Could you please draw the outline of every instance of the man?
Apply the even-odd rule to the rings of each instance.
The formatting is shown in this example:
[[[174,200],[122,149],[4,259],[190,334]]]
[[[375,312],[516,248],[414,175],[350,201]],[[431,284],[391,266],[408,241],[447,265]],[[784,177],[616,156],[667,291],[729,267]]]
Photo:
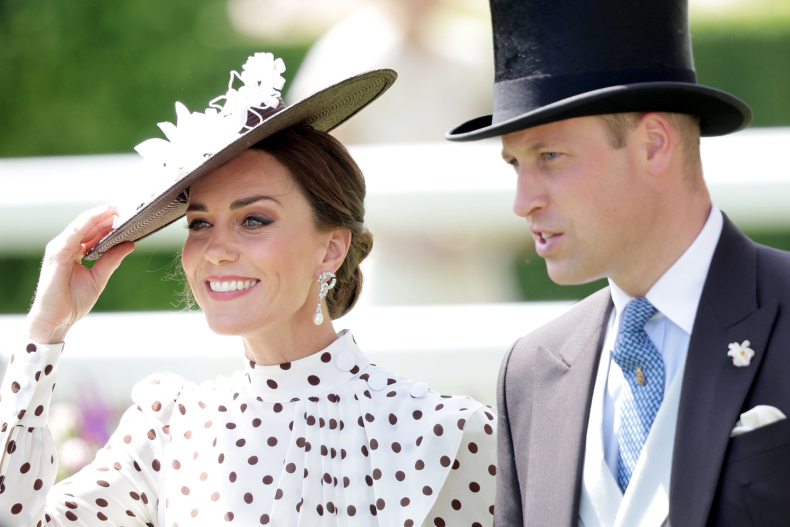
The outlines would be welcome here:
[[[790,254],[757,245],[743,235],[711,201],[701,173],[699,135],[723,135],[747,126],[752,113],[742,100],[695,82],[685,0],[492,0],[496,75],[493,115],[467,122],[448,133],[448,139],[462,141],[502,135],[504,159],[514,167],[518,180],[514,211],[526,219],[551,278],[559,284],[579,284],[607,276],[610,286],[582,301],[563,316],[515,343],[503,362],[498,388],[499,432],[495,524],[504,526],[761,526],[790,524],[790,384]]]

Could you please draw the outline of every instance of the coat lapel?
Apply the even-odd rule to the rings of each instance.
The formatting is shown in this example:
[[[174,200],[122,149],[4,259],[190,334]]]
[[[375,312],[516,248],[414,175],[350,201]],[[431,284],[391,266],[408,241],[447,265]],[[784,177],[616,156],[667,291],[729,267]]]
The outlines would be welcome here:
[[[755,244],[739,231],[725,215],[723,230],[713,258],[703,291],[690,341],[683,382],[675,437],[671,479],[669,524],[676,526],[703,527],[706,523],[715,493],[731,430],[736,422],[767,347],[778,306],[774,300],[759,307],[757,299],[757,256]],[[735,367],[727,353],[729,343],[749,340],[755,355],[747,367]]]
[[[535,393],[529,444],[527,486],[524,498],[524,513],[535,525],[576,526],[578,522],[581,482],[585,440],[590,404],[606,321],[612,306],[609,293],[598,295],[588,314],[576,328],[569,328],[570,334],[561,348],[555,351],[539,346],[536,360]]]

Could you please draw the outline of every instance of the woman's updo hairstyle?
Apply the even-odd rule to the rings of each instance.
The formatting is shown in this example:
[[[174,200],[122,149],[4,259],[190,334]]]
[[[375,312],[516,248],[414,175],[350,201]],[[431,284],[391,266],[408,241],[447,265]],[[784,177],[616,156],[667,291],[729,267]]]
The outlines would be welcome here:
[[[287,129],[266,138],[254,145],[252,149],[266,151],[284,166],[309,202],[314,213],[315,225],[318,230],[324,231],[339,227],[348,229],[351,233],[351,242],[345,260],[336,272],[337,284],[328,293],[326,300],[331,319],[339,318],[352,309],[360,295],[363,279],[359,265],[371,251],[373,243],[372,234],[364,226],[364,201],[366,193],[365,182],[361,171],[344,146],[328,133],[315,130],[306,125]]]

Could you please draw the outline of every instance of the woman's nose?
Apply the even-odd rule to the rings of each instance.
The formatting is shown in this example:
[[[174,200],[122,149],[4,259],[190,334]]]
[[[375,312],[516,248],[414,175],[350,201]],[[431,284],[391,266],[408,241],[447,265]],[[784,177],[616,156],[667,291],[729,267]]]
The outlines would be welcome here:
[[[238,252],[232,240],[232,232],[226,229],[219,229],[214,225],[207,244],[205,248],[205,258],[213,264],[218,265],[224,263],[235,262],[238,258]]]

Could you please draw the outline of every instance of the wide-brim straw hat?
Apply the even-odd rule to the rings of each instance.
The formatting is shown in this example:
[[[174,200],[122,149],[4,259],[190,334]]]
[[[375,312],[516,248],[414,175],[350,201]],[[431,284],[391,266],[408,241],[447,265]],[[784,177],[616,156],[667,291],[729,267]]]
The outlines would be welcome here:
[[[380,69],[359,74],[331,86],[290,106],[285,106],[277,91],[272,91],[277,101],[269,107],[254,106],[248,110],[245,128],[241,131],[239,136],[214,152],[204,152],[202,161],[186,170],[181,169],[172,185],[156,192],[148,199],[132,208],[133,212],[126,217],[120,216],[117,227],[86,253],[86,260],[95,260],[114,246],[126,241],[136,242],[171,224],[185,215],[188,202],[188,188],[199,179],[228,162],[266,137],[291,127],[300,125],[309,126],[316,130],[328,132],[347,120],[380,96],[396,81],[397,72],[387,69]],[[231,84],[234,73],[240,79],[245,75],[231,72]],[[142,154],[141,145],[137,148]]]

